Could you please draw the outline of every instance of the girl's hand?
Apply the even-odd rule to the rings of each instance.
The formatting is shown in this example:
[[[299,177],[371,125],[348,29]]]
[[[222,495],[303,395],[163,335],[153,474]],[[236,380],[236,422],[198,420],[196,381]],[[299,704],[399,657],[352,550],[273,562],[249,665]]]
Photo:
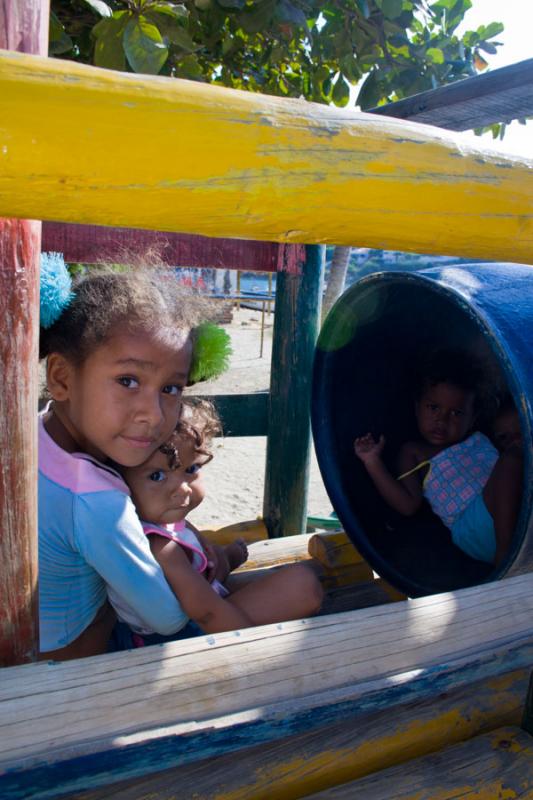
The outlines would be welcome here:
[[[382,434],[377,441],[376,441],[371,433],[367,433],[366,435],[356,438],[354,442],[354,450],[357,457],[365,464],[379,459],[383,450],[385,443],[385,438]]]

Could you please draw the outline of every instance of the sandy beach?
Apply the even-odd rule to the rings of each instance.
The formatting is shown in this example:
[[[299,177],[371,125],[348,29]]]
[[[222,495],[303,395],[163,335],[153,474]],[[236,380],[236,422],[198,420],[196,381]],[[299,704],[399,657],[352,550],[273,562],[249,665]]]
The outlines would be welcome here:
[[[217,527],[256,518],[262,515],[266,443],[266,437],[230,437],[215,440],[213,461],[205,468],[206,499],[190,516],[191,521],[201,528]],[[260,358],[261,313],[245,309],[234,309],[232,323],[224,326],[232,340],[233,353],[228,371],[216,380],[197,384],[188,391],[192,394],[223,394],[268,391],[270,379],[270,364],[272,341],[273,315],[265,315],[263,354]],[[328,515],[333,509],[323,484],[316,458],[313,452],[310,469],[308,513],[315,515]]]

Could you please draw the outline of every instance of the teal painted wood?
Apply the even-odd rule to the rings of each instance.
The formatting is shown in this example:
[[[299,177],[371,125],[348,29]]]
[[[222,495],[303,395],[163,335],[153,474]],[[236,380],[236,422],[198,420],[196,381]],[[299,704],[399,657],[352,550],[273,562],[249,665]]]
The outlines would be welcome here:
[[[296,534],[305,532],[310,448],[310,408],[312,365],[319,326],[325,249],[322,245],[306,246],[306,262],[300,274],[279,271],[277,277],[276,302],[273,336],[271,381],[263,515],[271,537]]]
[[[223,435],[231,437],[240,436],[266,436],[268,431],[268,391],[252,394],[244,394],[204,396],[200,396],[214,403],[221,419],[223,430]]]

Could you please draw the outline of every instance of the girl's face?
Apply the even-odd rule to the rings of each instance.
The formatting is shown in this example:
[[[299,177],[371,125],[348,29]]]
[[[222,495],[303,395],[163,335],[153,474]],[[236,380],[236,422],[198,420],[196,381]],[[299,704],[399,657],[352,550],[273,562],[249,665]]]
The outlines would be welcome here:
[[[426,387],[416,405],[416,415],[419,432],[424,440],[440,450],[457,443],[463,440],[471,430],[474,422],[474,393],[448,383],[439,383],[434,386]]]
[[[193,348],[190,339],[184,332],[182,343],[172,346],[162,343],[145,331],[137,333],[117,333],[94,351],[80,366],[73,365],[59,354],[52,354],[48,360],[48,372],[49,386],[59,418],[75,443],[75,448],[103,461],[109,458],[124,466],[135,466],[141,464],[170,436],[176,425],[180,411],[182,390],[186,384]]]
[[[155,452],[147,462],[139,467],[122,471],[129,486],[139,515],[142,519],[161,525],[182,521],[195,508],[200,504],[205,495],[205,489],[201,469],[210,459],[208,455],[198,453],[195,449],[193,440],[186,436],[178,436],[177,441],[180,466],[175,469],[170,469],[167,456],[159,451]]]

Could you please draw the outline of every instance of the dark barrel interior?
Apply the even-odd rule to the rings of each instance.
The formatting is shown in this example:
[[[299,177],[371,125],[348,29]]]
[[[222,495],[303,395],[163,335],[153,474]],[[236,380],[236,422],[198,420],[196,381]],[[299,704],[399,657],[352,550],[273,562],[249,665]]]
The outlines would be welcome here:
[[[379,574],[411,597],[451,590],[533,569],[533,532],[531,506],[533,359],[533,267],[509,264],[480,264],[430,269],[416,273],[392,272],[368,276],[349,288],[330,312],[321,332],[316,351],[313,381],[312,421],[317,458],[333,506],[355,546]],[[369,431],[386,436],[385,460],[393,472],[398,451],[403,442],[416,437],[412,383],[413,364],[421,352],[440,347],[460,347],[482,359],[497,390],[509,390],[519,411],[525,446],[524,487],[520,516],[508,555],[499,567],[473,560],[452,543],[449,531],[426,504],[414,517],[402,518],[386,506],[353,451],[353,439]]]

